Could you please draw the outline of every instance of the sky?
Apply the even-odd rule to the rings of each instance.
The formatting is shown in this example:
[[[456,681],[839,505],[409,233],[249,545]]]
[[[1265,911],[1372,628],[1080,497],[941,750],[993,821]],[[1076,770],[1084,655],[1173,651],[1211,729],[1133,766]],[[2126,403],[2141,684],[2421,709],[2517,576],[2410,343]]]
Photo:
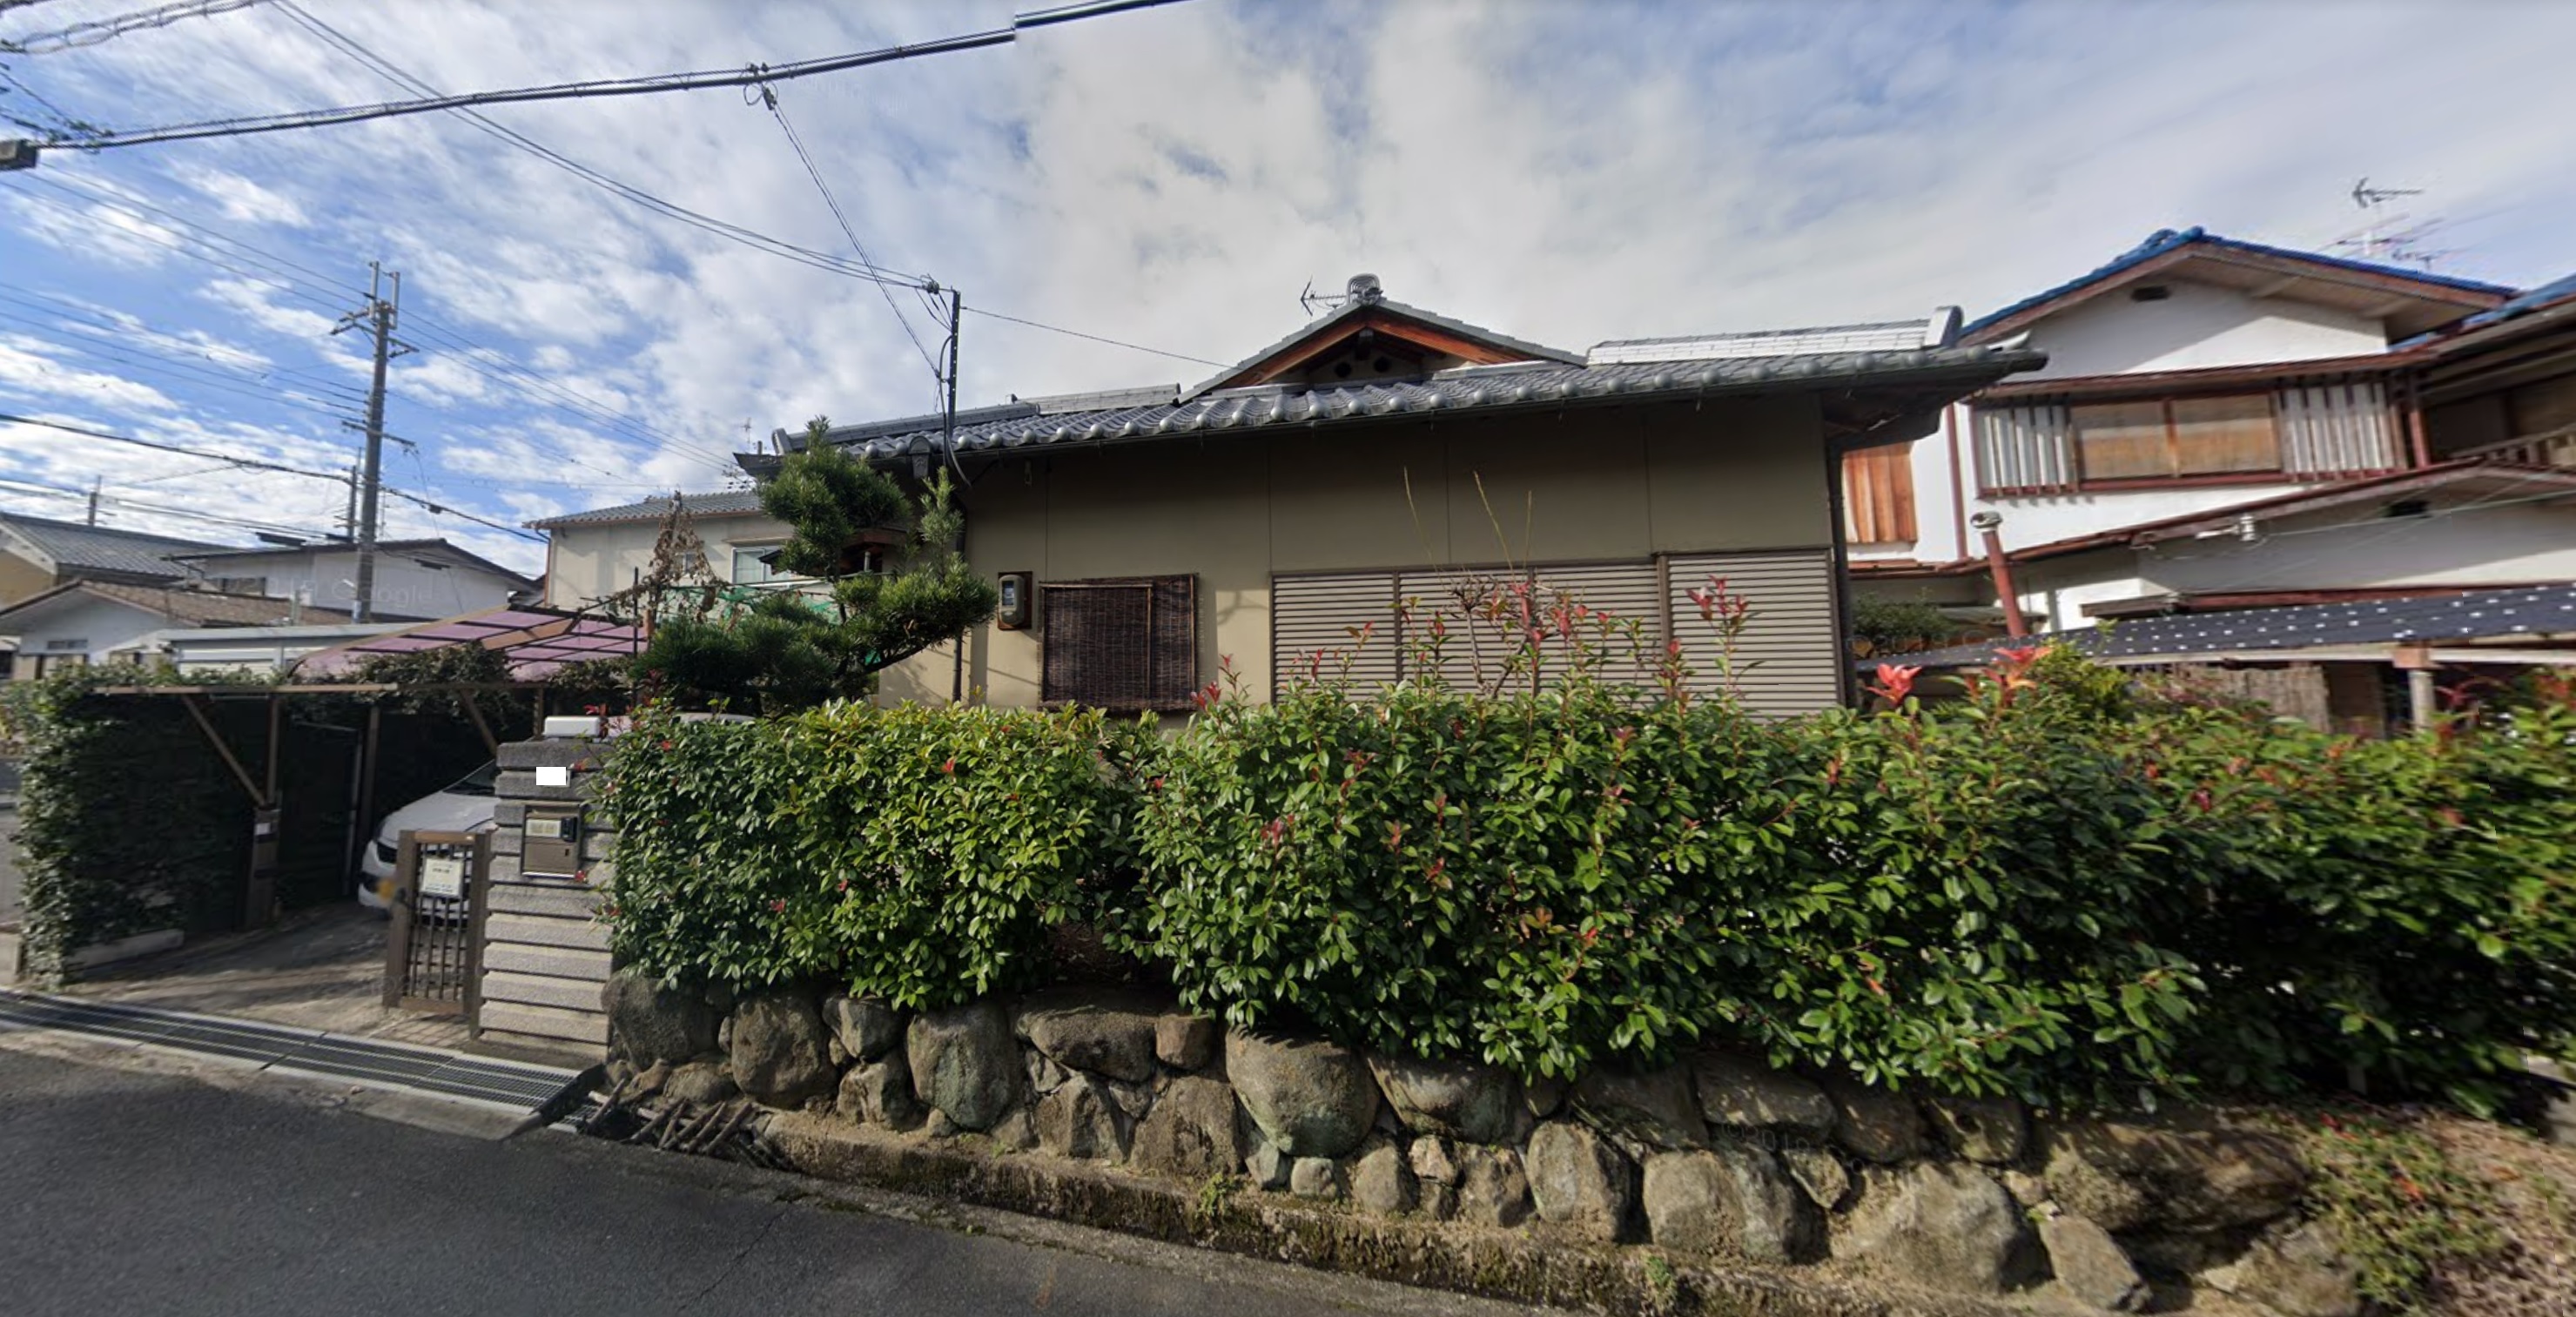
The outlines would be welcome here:
[[[2224,3],[1703,3],[1192,0],[1029,32],[1016,42],[774,84],[780,115],[740,88],[494,107],[486,119],[628,188],[802,248],[851,256],[834,202],[872,264],[960,290],[960,402],[1199,381],[1304,323],[1298,295],[1372,271],[1395,299],[1572,351],[1604,339],[1916,317],[1945,304],[1976,314],[2088,270],[2167,226],[2320,250],[2363,229],[2354,182],[2422,190],[2393,204],[2444,273],[2527,287],[2576,269],[2576,80],[2562,76],[2576,6],[2541,1]],[[386,535],[440,535],[530,573],[543,565],[527,520],[734,480],[730,454],[819,414],[846,423],[936,411],[939,326],[924,295],[816,269],[653,212],[451,114],[44,157],[36,170],[0,174],[0,412],[320,471],[355,463],[369,366],[365,333],[330,331],[366,298],[372,261],[403,277],[386,419]],[[262,0],[65,51],[0,57],[0,116],[124,129],[409,97],[328,34],[446,92],[786,62],[1007,26],[1009,5],[608,0]],[[0,422],[0,511],[78,519],[95,482],[102,523],[226,542],[342,528],[348,486]],[[0,9],[4,42],[151,8],[151,0],[37,0]]]

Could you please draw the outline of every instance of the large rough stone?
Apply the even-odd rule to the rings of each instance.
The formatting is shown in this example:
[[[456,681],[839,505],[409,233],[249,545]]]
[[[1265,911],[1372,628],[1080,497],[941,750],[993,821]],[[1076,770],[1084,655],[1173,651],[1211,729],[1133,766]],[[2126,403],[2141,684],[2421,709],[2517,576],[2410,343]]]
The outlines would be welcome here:
[[[881,1000],[835,995],[823,1001],[823,1018],[835,1041],[853,1059],[863,1062],[876,1061],[897,1046],[903,1039],[902,1021],[891,1006]]]
[[[1789,1146],[1780,1150],[1780,1158],[1790,1176],[1819,1208],[1827,1212],[1838,1211],[1849,1194],[1852,1181],[1849,1172],[1837,1155],[1827,1148],[1807,1146]]]
[[[1414,1139],[1409,1148],[1409,1164],[1417,1180],[1452,1187],[1459,1182],[1461,1172],[1454,1156],[1450,1139],[1436,1135],[1427,1135]]]
[[[1117,1160],[1126,1156],[1128,1145],[1126,1120],[1104,1081],[1091,1074],[1078,1072],[1039,1102],[1035,1113],[1039,1144],[1055,1155],[1081,1159]]]
[[[1208,1017],[1177,1013],[1168,1013],[1157,1017],[1155,1024],[1155,1055],[1163,1064],[1184,1072],[1202,1071],[1218,1057],[1224,1031],[1218,1021]]]
[[[1835,1124],[1835,1109],[1821,1088],[1807,1080],[1773,1070],[1759,1062],[1728,1053],[1705,1052],[1693,1060],[1693,1081],[1702,1114],[1709,1124],[1754,1129],[1777,1129],[1808,1139],[1826,1138]]]
[[[1088,1071],[1131,1083],[1149,1080],[1154,1076],[1158,1011],[1148,1004],[1123,997],[1056,989],[1025,999],[1014,1018],[1014,1030],[1047,1056],[1070,1069]]]
[[[2132,1313],[2143,1307],[2151,1292],[2125,1251],[2097,1224],[2079,1215],[2055,1215],[2039,1221],[2038,1234],[2058,1283],[2074,1298],[2097,1309]]]
[[[1572,1086],[1565,1079],[1553,1076],[1544,1076],[1529,1083],[1526,1087],[1527,1105],[1533,1119],[1544,1120],[1557,1114],[1563,1107]]]
[[[1836,1254],[1867,1263],[1884,1275],[1929,1287],[1981,1293],[2000,1293],[2034,1277],[2042,1257],[2020,1208],[1991,1176],[1975,1167],[1951,1163],[1918,1163],[1896,1168],[1870,1167],[1846,1232],[1836,1241]]]
[[[1036,1118],[1028,1105],[1020,1104],[1005,1112],[986,1132],[998,1148],[1008,1151],[1026,1151],[1040,1146]]]
[[[1150,1110],[1156,1097],[1156,1089],[1151,1083],[1128,1083],[1114,1080],[1105,1082],[1113,1100],[1131,1121],[1142,1120]]]
[[[1394,1215],[1412,1209],[1416,1195],[1416,1182],[1405,1152],[1389,1139],[1371,1138],[1351,1166],[1348,1176],[1352,1201],[1363,1210],[1383,1215]]]
[[[920,1014],[910,1022],[905,1049],[916,1095],[962,1130],[988,1131],[1018,1102],[1025,1079],[1019,1050],[1000,1006],[989,999],[962,1006]]]
[[[1067,1082],[1072,1073],[1039,1051],[1032,1048],[1025,1051],[1024,1060],[1032,1091],[1039,1096],[1050,1094]]]
[[[1246,1111],[1268,1140],[1293,1156],[1339,1157],[1357,1147],[1373,1127],[1379,1104],[1379,1090],[1364,1061],[1352,1052],[1325,1042],[1257,1038],[1240,1032],[1230,1032],[1226,1044],[1228,1076]]]
[[[609,1053],[641,1070],[663,1061],[678,1063],[715,1049],[723,1016],[698,993],[661,985],[654,976],[632,968],[613,972],[601,989],[601,1003],[607,1017]]]
[[[1265,1141],[1251,1151],[1244,1160],[1244,1168],[1247,1179],[1256,1187],[1267,1190],[1278,1190],[1286,1187],[1294,1159],[1276,1146]]]
[[[1292,1162],[1288,1181],[1290,1194],[1298,1197],[1337,1200],[1344,1196],[1346,1186],[1341,1165],[1333,1159],[1325,1157],[1297,1157]]]
[[[1511,1074],[1496,1067],[1472,1061],[1436,1061],[1372,1054],[1368,1062],[1390,1109],[1405,1128],[1419,1134],[1435,1134],[1477,1143],[1500,1145],[1519,1143],[1531,1124],[1521,1083]]]
[[[1514,1226],[1528,1218],[1531,1202],[1528,1183],[1520,1155],[1513,1150],[1477,1145],[1462,1145],[1455,1149],[1460,1163],[1460,1180],[1455,1191],[1454,1215],[1458,1219],[1481,1225]]]
[[[2026,1143],[2026,1117],[2021,1103],[2008,1097],[1943,1097],[1930,1098],[1925,1104],[1930,1120],[1950,1149],[1966,1159],[1990,1165],[2005,1165],[2020,1159]]]
[[[739,1095],[739,1089],[721,1063],[709,1060],[700,1060],[673,1067],[660,1090],[664,1098],[691,1106],[710,1106],[728,1101]]]
[[[2354,1264],[2342,1254],[2336,1232],[2324,1223],[2310,1222],[2301,1225],[2284,1235],[2259,1242],[2238,1267],[2239,1279],[2234,1293],[2266,1305],[2286,1317],[2357,1317],[2365,1309]]]
[[[925,1115],[912,1090],[909,1068],[899,1054],[855,1066],[842,1077],[837,1100],[838,1111],[846,1118],[863,1123],[882,1125],[895,1130],[909,1130],[920,1127]]]
[[[2303,1195],[2308,1177],[2293,1148],[2279,1137],[2254,1131],[2109,1121],[2081,1121],[2055,1127],[2047,1134],[2045,1179],[2052,1198],[2115,1233],[2143,1230],[2202,1232],[2259,1224],[2284,1216]]]
[[[1793,1185],[1769,1150],[1721,1143],[1711,1150],[1659,1153],[1646,1160],[1641,1198],[1653,1242],[1673,1249],[1776,1265],[1812,1260],[1821,1249],[1821,1213],[1803,1190]]]
[[[1707,1128],[1692,1092],[1689,1072],[1679,1066],[1643,1073],[1603,1069],[1584,1075],[1571,1092],[1572,1107],[1587,1123],[1624,1140],[1663,1150],[1707,1147]]]
[[[730,1060],[734,1082],[750,1097],[766,1106],[785,1109],[799,1108],[806,1100],[832,1093],[837,1077],[828,1060],[826,1032],[812,1000],[799,992],[761,993],[739,1001],[731,1017]]]
[[[1923,1154],[1928,1149],[1921,1114],[1909,1098],[1882,1088],[1870,1087],[1842,1077],[1829,1077],[1822,1086],[1835,1107],[1834,1141],[1857,1156],[1873,1162],[1892,1163]]]
[[[1616,1241],[1627,1233],[1637,1191],[1635,1167],[1617,1147],[1589,1128],[1570,1121],[1552,1121],[1537,1126],[1522,1158],[1533,1201],[1542,1220],[1572,1226],[1603,1241]]]
[[[1233,1092],[1224,1082],[1198,1077],[1182,1077],[1171,1082],[1133,1132],[1130,1151],[1131,1162],[1144,1171],[1200,1182],[1213,1175],[1233,1172],[1243,1165],[1246,1150]]]

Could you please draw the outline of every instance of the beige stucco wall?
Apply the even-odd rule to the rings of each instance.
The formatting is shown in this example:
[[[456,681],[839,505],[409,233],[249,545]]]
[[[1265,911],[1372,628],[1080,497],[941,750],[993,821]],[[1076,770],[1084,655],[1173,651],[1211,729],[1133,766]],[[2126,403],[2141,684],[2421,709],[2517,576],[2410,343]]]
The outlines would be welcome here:
[[[649,569],[662,524],[661,520],[561,526],[551,530],[545,601],[554,608],[577,609],[631,586],[637,573]],[[783,523],[756,516],[697,517],[692,524],[704,543],[712,567],[720,577],[729,571],[733,544],[779,543],[789,533]]]
[[[1195,573],[1200,594],[1200,676],[1210,678],[1227,655],[1257,698],[1269,694],[1269,587],[1272,573],[1484,563],[1636,559],[1663,552],[1824,547],[1831,542],[1827,463],[1814,399],[1795,396],[1649,407],[1587,408],[1528,418],[1412,420],[1323,433],[1262,431],[1009,458],[980,472],[968,496],[968,559],[985,574],[1026,570],[1045,581]],[[1036,633],[983,628],[967,639],[966,685],[998,705],[1037,703],[1041,658]],[[952,690],[954,652],[945,646],[886,672],[881,698],[944,701]]]

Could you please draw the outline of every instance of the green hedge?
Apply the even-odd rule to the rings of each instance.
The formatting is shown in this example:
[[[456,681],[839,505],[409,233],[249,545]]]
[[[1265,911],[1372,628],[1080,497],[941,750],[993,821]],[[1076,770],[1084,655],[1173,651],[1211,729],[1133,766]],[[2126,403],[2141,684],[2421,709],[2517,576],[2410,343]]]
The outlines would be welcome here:
[[[1259,707],[1216,696],[1188,729],[1155,739],[1081,715],[841,708],[753,726],[656,727],[622,740],[611,767],[620,840],[619,953],[675,975],[750,984],[825,977],[911,1004],[936,1004],[1038,979],[1046,926],[1078,917],[1170,978],[1186,1002],[1242,1025],[1305,1026],[1381,1050],[1481,1057],[1536,1076],[1658,1061],[1698,1039],[1889,1083],[2083,1103],[2202,1088],[2438,1094],[2481,1111],[2499,1102],[2524,1054],[2568,1055],[2575,1018],[2576,697],[2561,686],[2529,706],[2410,739],[2366,744],[2175,695],[2149,695],[2067,656],[2020,653],[1956,704],[1919,708],[1892,669],[1879,708],[1779,723],[1571,679],[1544,693],[1490,697],[1406,684],[1361,702],[1319,685]]]
[[[1044,978],[1049,930],[1095,903],[1086,886],[1105,870],[1122,827],[1126,779],[1104,752],[1133,738],[1111,734],[1098,714],[1044,714],[986,709],[940,711],[844,703],[759,723],[686,722],[650,709],[608,755],[602,804],[618,833],[612,940],[621,960],[678,977],[743,986],[826,979],[908,1008],[946,1006]]]

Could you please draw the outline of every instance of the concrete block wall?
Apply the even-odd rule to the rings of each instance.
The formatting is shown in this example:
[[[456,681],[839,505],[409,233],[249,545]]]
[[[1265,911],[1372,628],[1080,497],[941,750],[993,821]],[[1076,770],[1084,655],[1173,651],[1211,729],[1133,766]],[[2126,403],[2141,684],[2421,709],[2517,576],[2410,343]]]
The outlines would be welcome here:
[[[530,802],[586,801],[604,743],[593,736],[548,737],[500,746],[491,878],[484,933],[478,1036],[488,1041],[593,1057],[603,1055],[608,1031],[600,994],[611,968],[607,928],[595,916],[611,873],[603,864],[613,840],[593,816],[584,818],[584,880],[528,876],[522,872],[523,825]],[[540,766],[571,769],[569,786],[539,786],[536,771]]]

